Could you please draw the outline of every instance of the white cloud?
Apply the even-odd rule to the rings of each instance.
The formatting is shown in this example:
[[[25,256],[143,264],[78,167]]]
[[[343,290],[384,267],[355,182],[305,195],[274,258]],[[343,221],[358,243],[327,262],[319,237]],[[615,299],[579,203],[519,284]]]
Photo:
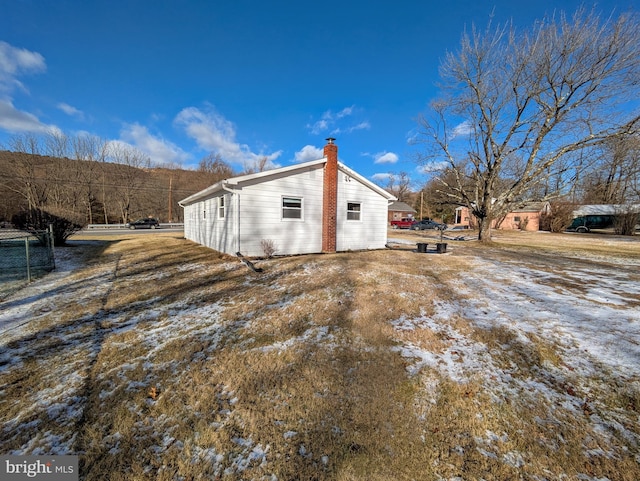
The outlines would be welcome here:
[[[295,162],[298,163],[320,159],[324,157],[324,150],[311,145],[306,145],[299,151],[295,153]]]
[[[383,164],[388,163],[392,164],[397,163],[399,159],[398,155],[392,152],[388,152],[384,151],[386,152],[381,152],[374,155],[374,164]]]
[[[25,74],[42,72],[46,70],[46,66],[44,58],[41,54],[24,49],[14,47],[4,41],[0,41],[0,93],[4,92],[8,94],[17,88],[26,91],[24,85],[18,80],[18,76]]]
[[[261,152],[257,153],[253,152],[248,145],[238,143],[236,139],[236,130],[234,124],[212,109],[204,111],[195,107],[188,107],[179,112],[174,120],[175,124],[184,128],[188,136],[195,140],[200,148],[209,152],[218,153],[224,161],[247,167],[254,167],[262,157],[267,157],[267,166],[272,167],[278,166],[273,162],[283,154],[281,150],[267,154]]]
[[[446,160],[442,160],[440,161],[432,161],[418,167],[417,169],[418,173],[423,174],[430,174],[440,172],[448,168],[450,165]]]
[[[408,131],[406,135],[406,140],[407,144],[412,145],[413,145],[417,144],[421,136],[420,132],[415,129],[411,129],[413,130]]]
[[[322,119],[317,121],[312,125],[307,125],[307,127],[313,135],[318,135],[327,130],[328,130],[329,126],[329,122],[325,119]]]
[[[385,183],[389,181],[390,179],[394,177],[393,174],[389,173],[376,173],[370,178],[375,181],[379,183]]]
[[[187,160],[189,155],[176,145],[162,138],[155,136],[148,131],[147,127],[136,123],[132,124],[125,124],[120,133],[122,141],[135,147],[150,157],[153,162],[162,163],[181,163]]]
[[[336,114],[336,118],[342,118],[348,116],[352,114],[355,107],[354,105],[345,108]]]
[[[372,127],[368,121],[362,121],[356,125],[348,128],[347,130],[349,133],[354,131],[357,130],[368,130]]]
[[[356,123],[347,119],[356,113],[358,109],[353,105],[342,109],[336,113],[330,110],[325,111],[317,121],[307,124],[306,127],[312,135],[319,135],[326,132],[330,135],[334,135],[342,133],[351,133],[357,130],[370,129],[372,125],[366,120],[360,121]]]
[[[452,139],[459,136],[466,136],[470,135],[473,131],[473,127],[470,121],[467,120],[455,126],[451,132]]]
[[[42,133],[52,131],[60,131],[55,125],[48,125],[41,122],[35,115],[16,109],[10,100],[4,100],[0,99],[0,128],[13,133],[24,132],[38,132]]]
[[[74,117],[80,120],[84,120],[84,112],[68,104],[61,102],[62,103],[58,103],[57,108],[62,111],[66,114],[70,116]]]
[[[36,52],[32,52],[26,49],[17,48],[3,41],[0,41],[0,129],[13,133],[25,132],[42,133],[54,131],[59,132],[58,127],[41,122],[36,115],[17,109],[14,105],[11,95],[16,89],[28,93],[27,89],[18,78],[18,76],[46,71],[46,65],[43,56]]]

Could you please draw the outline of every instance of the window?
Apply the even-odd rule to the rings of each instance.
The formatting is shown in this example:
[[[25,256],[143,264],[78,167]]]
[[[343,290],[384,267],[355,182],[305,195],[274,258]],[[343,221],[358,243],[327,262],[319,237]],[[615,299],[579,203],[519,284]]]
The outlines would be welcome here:
[[[203,209],[203,219],[206,219],[206,209]]]
[[[302,198],[286,197],[282,197],[282,219],[302,219]]]
[[[225,198],[226,197],[222,196],[218,198],[218,218],[222,219],[223,218],[225,217]]]
[[[361,220],[361,203],[349,202],[347,205],[347,220],[352,220],[357,221]]]
[[[514,216],[514,221],[516,222],[520,222],[521,220],[520,216]]]

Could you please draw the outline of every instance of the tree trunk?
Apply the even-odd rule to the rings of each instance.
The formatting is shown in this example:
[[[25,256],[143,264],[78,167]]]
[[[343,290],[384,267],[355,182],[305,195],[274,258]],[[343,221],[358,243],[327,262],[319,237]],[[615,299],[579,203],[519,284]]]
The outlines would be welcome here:
[[[482,242],[491,242],[491,220],[486,217],[482,218],[478,218],[478,225],[479,231],[478,236],[478,240]]]

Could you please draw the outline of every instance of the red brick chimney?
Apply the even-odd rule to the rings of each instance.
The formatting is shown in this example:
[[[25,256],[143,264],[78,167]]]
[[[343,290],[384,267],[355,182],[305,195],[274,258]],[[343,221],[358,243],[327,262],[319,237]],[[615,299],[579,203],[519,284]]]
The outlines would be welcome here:
[[[324,170],[323,193],[322,235],[322,251],[327,253],[336,252],[336,234],[337,212],[337,196],[338,174],[338,147],[334,144],[335,138],[326,138],[327,143],[324,147],[324,155],[327,160]]]

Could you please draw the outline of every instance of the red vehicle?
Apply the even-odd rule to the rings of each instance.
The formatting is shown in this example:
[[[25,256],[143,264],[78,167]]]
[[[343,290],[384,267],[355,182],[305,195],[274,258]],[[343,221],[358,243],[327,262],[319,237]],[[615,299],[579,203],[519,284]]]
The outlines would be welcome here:
[[[403,218],[399,220],[392,220],[390,223],[392,228],[395,229],[410,229],[415,222],[415,219],[411,218]]]

